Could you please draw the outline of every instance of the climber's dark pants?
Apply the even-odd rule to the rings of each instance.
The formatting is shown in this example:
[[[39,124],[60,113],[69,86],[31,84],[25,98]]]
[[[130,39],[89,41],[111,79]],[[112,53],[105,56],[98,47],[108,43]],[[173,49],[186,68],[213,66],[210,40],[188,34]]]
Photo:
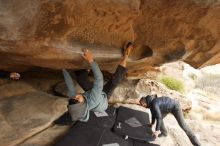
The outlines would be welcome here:
[[[119,64],[115,72],[112,76],[110,80],[105,84],[103,88],[103,93],[104,91],[107,95],[109,99],[112,94],[114,90],[120,82],[124,77],[126,73],[127,69],[124,67],[120,65]],[[84,69],[84,70],[75,71],[76,79],[77,81],[84,91],[88,91],[88,90],[92,89],[93,85],[93,84],[90,80],[89,82],[88,75],[88,71]]]
[[[196,146],[201,146],[201,145],[191,129],[190,128],[185,122],[182,110],[179,103],[177,103],[175,107],[172,112],[172,113],[176,119],[179,125],[185,132],[188,137],[193,145]],[[161,126],[161,132],[163,133],[167,133],[165,127],[163,123]]]

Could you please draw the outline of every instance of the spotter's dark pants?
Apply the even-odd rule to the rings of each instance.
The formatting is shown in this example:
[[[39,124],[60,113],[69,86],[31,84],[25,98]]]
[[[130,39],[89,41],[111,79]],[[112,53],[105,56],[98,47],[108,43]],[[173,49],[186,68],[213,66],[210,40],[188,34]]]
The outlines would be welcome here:
[[[193,145],[196,146],[201,146],[201,145],[197,138],[194,134],[190,127],[187,125],[184,119],[183,113],[179,103],[176,103],[176,105],[173,110],[172,113],[177,121],[179,125],[185,132],[188,137]],[[167,134],[167,131],[163,122],[162,123],[160,130],[162,132],[160,133]],[[163,115],[163,119],[165,116],[167,115]]]

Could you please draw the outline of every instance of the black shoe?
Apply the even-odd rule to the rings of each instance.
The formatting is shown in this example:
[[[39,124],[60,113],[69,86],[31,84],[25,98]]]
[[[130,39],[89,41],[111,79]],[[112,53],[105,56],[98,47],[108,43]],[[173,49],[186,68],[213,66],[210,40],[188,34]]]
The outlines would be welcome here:
[[[127,56],[125,55],[129,56],[131,51],[133,50],[129,49],[131,50],[126,50],[131,46],[133,46],[133,43],[131,42],[125,42],[124,45],[123,50],[122,48],[122,52],[123,56]]]
[[[159,137],[167,137],[167,134],[166,133],[162,133],[157,136]]]

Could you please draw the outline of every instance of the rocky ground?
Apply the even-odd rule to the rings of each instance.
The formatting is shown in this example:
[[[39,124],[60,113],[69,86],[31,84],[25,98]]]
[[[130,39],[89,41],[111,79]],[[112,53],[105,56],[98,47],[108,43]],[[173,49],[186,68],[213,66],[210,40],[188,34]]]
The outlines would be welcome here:
[[[53,121],[61,115],[67,110],[66,107],[67,102],[64,96],[67,95],[67,91],[61,75],[58,73],[54,73],[46,72],[45,74],[37,73],[29,75],[24,75],[20,81],[0,80],[0,134],[0,144],[6,146],[50,146],[66,133],[70,127],[68,126],[58,126],[53,124]],[[199,138],[203,146],[217,146],[220,142],[220,134],[219,111],[220,99],[216,97],[207,96],[207,93],[198,89],[193,90],[190,94],[183,95],[175,91],[167,89],[165,86],[153,80],[144,78],[146,79],[129,81],[127,80],[123,81],[115,91],[109,102],[116,107],[121,106],[125,106],[147,112],[149,111],[135,104],[138,100],[137,99],[148,94],[158,94],[159,96],[166,95],[171,96],[180,102],[184,111],[188,111],[187,118],[187,122]],[[168,115],[165,119],[165,123],[169,133],[168,137],[164,138],[159,138],[154,142],[163,146],[189,146],[191,145],[186,135],[180,128],[172,115]]]

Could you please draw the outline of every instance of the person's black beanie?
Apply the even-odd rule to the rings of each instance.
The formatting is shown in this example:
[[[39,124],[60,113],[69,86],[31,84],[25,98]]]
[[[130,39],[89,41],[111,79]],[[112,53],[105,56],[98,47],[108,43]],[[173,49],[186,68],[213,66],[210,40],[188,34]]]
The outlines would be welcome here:
[[[153,96],[151,95],[146,95],[148,96],[144,97],[145,99],[145,103],[146,101],[148,108],[150,106],[153,99]]]

